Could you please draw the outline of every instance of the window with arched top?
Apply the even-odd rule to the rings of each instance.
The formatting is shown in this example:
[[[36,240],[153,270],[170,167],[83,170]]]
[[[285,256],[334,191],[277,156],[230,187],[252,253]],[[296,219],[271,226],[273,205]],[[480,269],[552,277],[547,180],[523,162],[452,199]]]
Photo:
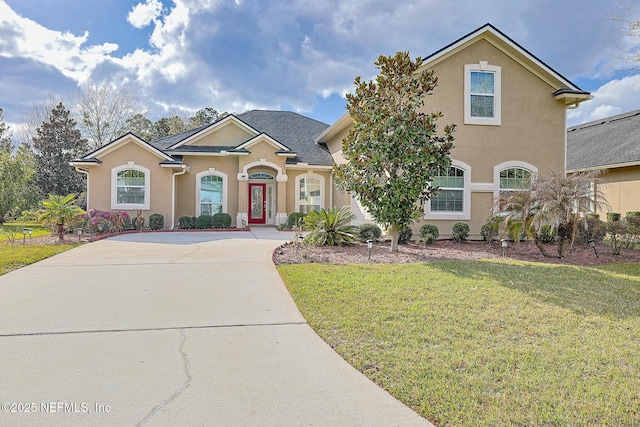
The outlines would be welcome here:
[[[196,174],[196,215],[212,215],[223,212],[227,213],[227,175],[221,172],[215,171],[205,171],[200,173]]]
[[[425,207],[425,219],[434,219],[465,220],[470,219],[470,193],[471,167],[465,163],[457,160],[452,160],[451,166],[447,169],[442,171],[432,179],[432,186],[439,188],[438,192],[428,201]]]
[[[319,210],[324,207],[324,177],[313,173],[309,173],[298,176],[296,179],[296,192],[295,207],[296,211],[306,213]]]
[[[526,162],[518,161],[508,161],[495,166],[494,169],[494,200],[498,200],[507,193],[529,189],[538,172],[537,167]]]
[[[145,167],[131,163],[113,168],[111,172],[112,179],[111,194],[111,209],[121,209],[119,210],[133,209],[148,210],[150,205],[150,171]]]

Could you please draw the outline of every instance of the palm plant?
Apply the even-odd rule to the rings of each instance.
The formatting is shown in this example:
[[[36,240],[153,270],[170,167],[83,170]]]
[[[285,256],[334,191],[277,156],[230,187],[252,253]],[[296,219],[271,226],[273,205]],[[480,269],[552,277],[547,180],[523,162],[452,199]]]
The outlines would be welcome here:
[[[57,228],[58,237],[60,242],[64,242],[63,230],[66,223],[80,215],[85,213],[80,207],[75,204],[76,200],[76,196],[73,193],[66,196],[55,195],[49,194],[49,198],[43,202],[43,211],[40,216],[40,220],[44,222],[49,222],[55,224]]]
[[[355,220],[356,216],[350,211],[349,207],[344,206],[339,209],[333,208],[309,212],[304,219],[304,228],[310,233],[305,237],[304,241],[311,244],[322,246],[339,246],[352,244],[358,235],[358,227],[350,225],[351,221]]]
[[[592,185],[598,181],[599,172],[581,172],[569,175],[555,174],[546,177],[540,176],[533,182],[530,189],[504,194],[496,202],[497,210],[505,214],[505,222],[517,220],[522,221],[523,229],[528,236],[532,237],[536,245],[544,256],[548,256],[539,237],[542,228],[547,225],[556,228],[558,237],[557,244],[557,257],[563,257],[568,244],[573,245],[579,226],[586,226],[586,214],[600,210],[607,206],[606,199],[597,185]]]

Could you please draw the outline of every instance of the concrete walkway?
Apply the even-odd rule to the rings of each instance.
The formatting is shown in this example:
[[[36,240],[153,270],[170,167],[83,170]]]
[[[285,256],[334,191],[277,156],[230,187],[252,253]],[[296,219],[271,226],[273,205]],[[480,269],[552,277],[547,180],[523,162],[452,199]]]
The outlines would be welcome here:
[[[0,425],[29,426],[428,426],[432,425],[369,381],[344,361],[315,334],[298,311],[271,262],[272,249],[292,236],[269,228],[255,228],[250,232],[208,233],[148,233],[127,235],[88,244],[0,277]]]

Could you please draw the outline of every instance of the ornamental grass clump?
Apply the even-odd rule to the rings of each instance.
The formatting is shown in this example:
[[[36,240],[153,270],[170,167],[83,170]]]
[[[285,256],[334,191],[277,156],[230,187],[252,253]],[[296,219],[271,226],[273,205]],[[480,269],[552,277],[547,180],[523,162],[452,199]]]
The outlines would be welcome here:
[[[349,223],[357,218],[346,206],[339,209],[333,208],[310,212],[305,216],[304,223],[304,227],[309,233],[304,239],[304,243],[320,246],[333,246],[352,245],[358,234],[358,227],[353,226]]]

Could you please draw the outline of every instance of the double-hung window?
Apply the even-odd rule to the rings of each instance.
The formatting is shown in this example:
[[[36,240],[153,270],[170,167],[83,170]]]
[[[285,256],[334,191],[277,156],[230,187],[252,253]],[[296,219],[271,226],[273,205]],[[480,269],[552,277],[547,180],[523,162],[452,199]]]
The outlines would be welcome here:
[[[501,125],[501,67],[489,65],[486,61],[481,61],[477,64],[471,64],[465,65],[465,85],[464,89],[465,103],[465,115],[464,120],[465,124],[494,125]]]

